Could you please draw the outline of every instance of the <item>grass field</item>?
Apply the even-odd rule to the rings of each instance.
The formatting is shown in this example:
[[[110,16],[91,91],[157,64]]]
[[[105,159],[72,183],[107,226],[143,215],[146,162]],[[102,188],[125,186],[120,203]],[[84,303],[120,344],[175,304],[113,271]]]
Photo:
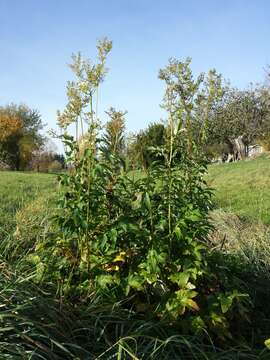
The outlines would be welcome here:
[[[251,222],[262,222],[270,226],[270,157],[265,156],[254,160],[249,160],[235,163],[211,165],[209,168],[208,181],[209,185],[215,189],[215,203],[217,207],[240,216],[244,220]],[[57,185],[56,175],[51,174],[12,172],[0,172],[0,229],[6,231],[14,224],[16,211],[24,207],[37,197],[50,195],[55,192]]]
[[[239,216],[245,220],[258,222],[261,221],[269,226],[270,222],[270,158],[267,156],[263,156],[253,160],[248,160],[235,163],[211,165],[209,169],[208,181],[209,185],[215,189],[215,202],[217,206],[227,211],[232,212]]]

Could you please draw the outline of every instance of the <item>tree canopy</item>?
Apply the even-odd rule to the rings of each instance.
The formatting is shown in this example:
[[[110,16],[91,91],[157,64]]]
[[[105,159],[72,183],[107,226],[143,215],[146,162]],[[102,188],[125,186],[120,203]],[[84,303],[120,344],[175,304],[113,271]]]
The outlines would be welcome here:
[[[0,107],[0,160],[8,165],[12,168],[18,170],[22,170],[26,168],[30,161],[33,153],[35,151],[44,143],[44,137],[39,133],[43,126],[40,113],[36,110],[31,109],[25,105],[10,104],[4,107]]]

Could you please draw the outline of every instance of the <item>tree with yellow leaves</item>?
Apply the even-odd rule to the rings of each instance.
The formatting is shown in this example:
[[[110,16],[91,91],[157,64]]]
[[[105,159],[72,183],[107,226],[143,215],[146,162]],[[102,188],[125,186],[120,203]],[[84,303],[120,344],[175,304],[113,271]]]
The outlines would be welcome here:
[[[44,142],[44,138],[40,135],[39,130],[41,130],[43,126],[39,112],[37,110],[33,110],[24,105],[18,105],[12,104],[4,107],[0,107],[0,158],[1,162],[16,170],[24,170],[27,166],[31,159],[33,152],[37,150],[42,144]]]

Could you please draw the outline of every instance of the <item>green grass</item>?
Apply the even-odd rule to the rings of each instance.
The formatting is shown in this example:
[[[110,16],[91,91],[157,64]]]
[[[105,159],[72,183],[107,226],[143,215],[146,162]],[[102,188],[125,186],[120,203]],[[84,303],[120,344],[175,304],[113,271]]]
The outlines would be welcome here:
[[[215,202],[218,208],[234,213],[242,218],[252,222],[256,222],[261,221],[265,224],[270,225],[270,157],[266,156],[262,156],[254,160],[248,160],[234,163],[211,165],[209,169],[208,181],[209,185],[215,189]]]
[[[207,177],[209,185],[215,189],[215,202],[216,206],[230,212],[234,213],[244,219],[257,222],[261,221],[270,226],[270,157],[264,156],[254,160],[248,160],[235,163],[211,165],[209,168],[209,173]],[[25,206],[36,198],[36,197],[52,193],[56,188],[56,176],[51,174],[30,173],[16,172],[0,172],[0,230],[10,230],[10,225],[14,224],[14,217],[17,211]],[[138,171],[133,176],[138,177]]]
[[[35,199],[36,197],[52,193],[56,188],[56,176],[51,174],[30,173],[18,172],[9,172],[2,171],[0,174],[0,200],[1,198],[0,207],[0,235],[11,231],[15,224],[15,216],[17,211],[25,206]]]

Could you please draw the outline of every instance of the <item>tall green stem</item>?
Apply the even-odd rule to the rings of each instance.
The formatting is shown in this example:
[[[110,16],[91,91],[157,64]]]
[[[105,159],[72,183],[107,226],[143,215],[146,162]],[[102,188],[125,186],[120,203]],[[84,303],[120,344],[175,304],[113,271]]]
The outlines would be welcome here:
[[[170,111],[169,116],[170,136],[170,146],[169,153],[168,168],[169,188],[169,194],[168,213],[168,223],[169,233],[170,235],[172,230],[171,227],[172,227],[171,222],[171,198],[172,182],[172,178],[171,169],[172,165],[173,145],[173,129],[174,131],[173,125],[172,108],[171,99],[170,101]]]
[[[90,208],[90,195],[91,179],[90,172],[91,174],[92,160],[93,155],[91,152],[90,157],[91,155],[90,159],[88,154],[87,161],[87,209],[87,213],[86,222],[87,220],[86,229],[86,238],[87,258],[87,262],[88,272],[90,271],[89,254],[90,256],[89,239],[89,228]],[[90,96],[90,104],[91,122],[90,126],[88,130],[89,131],[93,131],[93,121],[94,123],[93,114],[93,102],[92,93]],[[90,137],[90,146],[92,146],[92,140]],[[92,136],[92,133],[88,135]]]

